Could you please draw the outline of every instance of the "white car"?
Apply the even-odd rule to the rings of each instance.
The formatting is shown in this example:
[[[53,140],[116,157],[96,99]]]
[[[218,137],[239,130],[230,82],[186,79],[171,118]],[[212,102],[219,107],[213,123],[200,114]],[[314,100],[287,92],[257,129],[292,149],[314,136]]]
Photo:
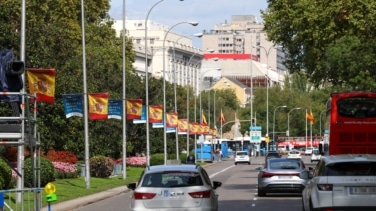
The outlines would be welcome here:
[[[148,210],[154,211],[158,210],[169,211],[185,210],[210,211],[218,211],[218,195],[215,189],[221,186],[222,183],[217,181],[211,181],[206,171],[202,167],[195,165],[188,165],[161,165],[147,166],[144,171],[138,183],[130,183],[127,187],[133,191],[131,198],[130,209],[131,211]]]
[[[251,160],[247,151],[236,151],[235,154],[235,159],[234,164],[237,165],[239,163],[247,163],[249,165],[251,164]]]
[[[287,157],[287,158],[291,158],[300,159],[302,158],[301,155],[300,151],[296,150],[292,150],[288,152]]]
[[[318,149],[314,149],[312,152],[311,158],[311,162],[315,161],[319,161],[321,159],[321,155]]]
[[[376,210],[376,202],[375,198],[376,192],[376,155],[368,154],[346,154],[340,155],[322,156],[321,159],[314,170],[311,178],[302,192],[303,211],[324,210]]]
[[[305,154],[304,152],[305,156],[311,155],[314,148],[312,147],[307,147],[305,150]]]

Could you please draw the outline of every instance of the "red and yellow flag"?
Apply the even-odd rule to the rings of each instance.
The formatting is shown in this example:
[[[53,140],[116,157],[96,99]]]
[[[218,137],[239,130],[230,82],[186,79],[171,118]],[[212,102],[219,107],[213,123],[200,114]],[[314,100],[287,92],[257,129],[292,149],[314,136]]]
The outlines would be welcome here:
[[[191,125],[190,130],[190,134],[195,135],[193,134],[198,134],[199,130],[199,123],[195,122],[192,122]]]
[[[149,116],[148,114],[149,122],[152,123],[161,123],[162,121],[162,115],[163,111],[162,110],[163,106],[161,105],[149,105]]]
[[[216,128],[212,128],[209,130],[209,134],[210,134],[214,137],[218,136],[217,135],[216,130]]]
[[[126,119],[128,120],[137,119],[141,119],[142,111],[142,99],[128,99],[126,102]]]
[[[314,124],[314,117],[312,112],[307,112],[306,115],[307,120],[310,121],[311,124]]]
[[[88,95],[89,113],[89,119],[92,120],[103,120],[108,119],[108,103],[109,93],[93,93]]]
[[[178,132],[187,132],[188,127],[188,123],[187,119],[178,119]]]
[[[176,112],[170,112],[166,114],[166,127],[173,128],[179,127],[178,126],[178,113]]]
[[[203,125],[204,131],[203,135],[204,134],[206,135],[209,134],[210,129],[208,125]]]
[[[202,114],[202,124],[204,125],[208,125],[207,120],[206,122],[206,118],[203,111]]]
[[[29,84],[29,90],[30,94],[36,94],[36,99],[37,101],[41,101],[52,104],[54,103],[55,87],[55,79],[56,73],[55,69],[47,69],[29,68],[31,69],[27,69],[27,76]]]
[[[222,111],[221,109],[220,120],[221,124],[224,124],[225,123],[225,119]]]

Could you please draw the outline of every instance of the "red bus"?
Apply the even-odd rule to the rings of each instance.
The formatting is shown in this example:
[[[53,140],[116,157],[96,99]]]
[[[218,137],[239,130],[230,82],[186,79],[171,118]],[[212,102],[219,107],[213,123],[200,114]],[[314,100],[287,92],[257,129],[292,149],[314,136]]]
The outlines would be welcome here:
[[[342,92],[340,93],[333,93],[327,104],[327,121],[325,126],[328,136],[319,147],[321,152],[331,155],[352,153],[357,154],[376,154],[376,92]]]

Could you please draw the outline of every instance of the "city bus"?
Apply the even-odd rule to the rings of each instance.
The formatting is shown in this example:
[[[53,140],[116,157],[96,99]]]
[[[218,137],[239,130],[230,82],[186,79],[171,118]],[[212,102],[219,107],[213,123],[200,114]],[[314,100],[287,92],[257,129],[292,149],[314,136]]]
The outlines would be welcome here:
[[[322,154],[330,155],[354,153],[355,154],[376,154],[376,92],[341,92],[339,93],[333,93],[327,103],[327,117],[325,125],[326,131],[328,135],[320,145],[319,149]]]

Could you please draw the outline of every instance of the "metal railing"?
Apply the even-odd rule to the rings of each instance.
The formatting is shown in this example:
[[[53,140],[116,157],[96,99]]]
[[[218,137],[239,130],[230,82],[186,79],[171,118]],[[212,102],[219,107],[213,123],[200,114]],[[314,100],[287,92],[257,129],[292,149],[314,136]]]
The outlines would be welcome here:
[[[26,189],[18,190],[14,189],[10,190],[0,190],[0,211],[25,211],[23,210],[30,211],[38,211],[42,209],[43,188],[24,188]],[[24,199],[20,202],[17,202],[17,197],[21,197]]]

